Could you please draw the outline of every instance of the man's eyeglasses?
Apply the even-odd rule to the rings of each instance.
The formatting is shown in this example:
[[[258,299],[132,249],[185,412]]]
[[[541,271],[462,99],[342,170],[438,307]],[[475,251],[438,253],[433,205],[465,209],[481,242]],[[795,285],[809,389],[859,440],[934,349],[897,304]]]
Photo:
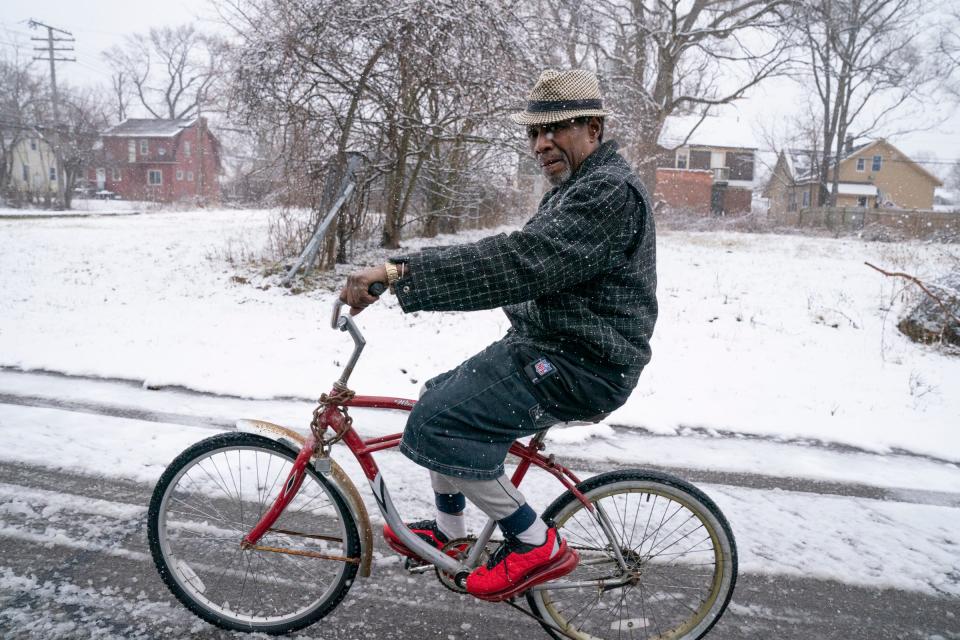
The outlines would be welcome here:
[[[542,134],[548,139],[552,140],[556,133],[564,131],[577,124],[581,123],[581,119],[577,118],[541,125],[531,125],[527,127],[527,136],[529,141],[533,142]]]

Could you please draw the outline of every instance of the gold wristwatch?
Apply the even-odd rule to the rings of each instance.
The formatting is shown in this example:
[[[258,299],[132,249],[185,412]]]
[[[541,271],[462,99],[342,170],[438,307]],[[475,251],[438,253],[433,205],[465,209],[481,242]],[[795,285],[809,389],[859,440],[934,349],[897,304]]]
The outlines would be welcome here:
[[[394,286],[395,282],[399,279],[399,273],[396,265],[390,262],[386,262],[385,266],[387,277],[387,282],[391,292],[394,293]]]

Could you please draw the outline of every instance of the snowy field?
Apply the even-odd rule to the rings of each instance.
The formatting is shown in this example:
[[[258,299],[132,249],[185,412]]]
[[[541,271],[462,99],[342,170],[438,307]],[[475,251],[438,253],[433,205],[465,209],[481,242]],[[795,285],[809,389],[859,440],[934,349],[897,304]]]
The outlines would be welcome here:
[[[786,440],[818,440],[879,452],[902,450],[960,462],[960,360],[911,343],[895,329],[900,281],[887,279],[863,265],[864,260],[931,279],[946,269],[952,246],[926,244],[888,244],[776,235],[662,233],[659,239],[660,317],[652,343],[654,356],[631,400],[607,422],[672,435],[686,430],[729,431]],[[333,291],[294,295],[245,271],[250,284],[236,283],[223,255],[256,252],[265,237],[269,211],[200,211],[120,219],[1,221],[0,235],[0,366],[135,380],[253,398],[313,398],[334,380],[352,345],[346,336],[328,328]],[[362,393],[415,397],[421,384],[502,335],[509,324],[501,312],[402,314],[391,295],[358,318],[369,344],[351,382]]]
[[[61,211],[40,208],[26,207],[22,208],[0,207],[0,218],[60,218],[123,215],[130,215],[161,210],[161,203],[137,201],[86,199],[77,198],[72,201],[70,209]]]
[[[552,431],[551,450],[600,464],[605,460],[861,484],[907,491],[960,493],[960,360],[908,342],[895,329],[902,285],[864,267],[864,261],[933,279],[946,268],[957,248],[930,244],[868,244],[855,241],[785,236],[672,232],[659,236],[660,318],[653,341],[654,358],[628,404],[601,425]],[[348,337],[329,328],[332,290],[295,295],[251,271],[232,268],[224,257],[258,252],[272,213],[267,211],[201,211],[90,219],[0,220],[0,367],[142,381],[142,388],[113,382],[85,388],[70,380],[0,371],[0,392],[72,400],[93,400],[221,419],[255,417],[303,428],[309,419],[310,399],[329,388],[352,349]],[[880,588],[893,587],[958,597],[960,509],[949,506],[707,484],[704,488],[724,509],[737,531],[743,571],[823,578]],[[49,450],[65,451],[52,463],[61,468],[153,482],[179,450],[212,433],[209,429],[0,404],[0,459],[50,465]],[[357,319],[369,343],[350,383],[360,393],[415,397],[421,384],[502,335],[508,324],[501,312],[402,314],[391,296]],[[386,454],[382,466],[389,477],[405,479],[390,486],[401,512],[420,515],[430,500],[426,477],[398,454]],[[364,435],[401,430],[403,415],[355,414]],[[223,394],[228,398],[146,389],[166,386]],[[557,492],[529,490],[539,509]]]

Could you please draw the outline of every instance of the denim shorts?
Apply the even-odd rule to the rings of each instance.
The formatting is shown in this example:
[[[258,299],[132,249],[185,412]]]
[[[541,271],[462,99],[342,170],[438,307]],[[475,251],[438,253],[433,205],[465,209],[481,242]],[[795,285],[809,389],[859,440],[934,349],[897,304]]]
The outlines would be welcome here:
[[[524,373],[517,369],[505,340],[499,340],[452,370],[427,381],[423,395],[407,420],[400,448],[405,455],[419,465],[445,475],[476,480],[494,479],[503,473],[505,459],[510,446],[516,438],[539,432],[557,423],[557,419],[543,410],[523,379]]]

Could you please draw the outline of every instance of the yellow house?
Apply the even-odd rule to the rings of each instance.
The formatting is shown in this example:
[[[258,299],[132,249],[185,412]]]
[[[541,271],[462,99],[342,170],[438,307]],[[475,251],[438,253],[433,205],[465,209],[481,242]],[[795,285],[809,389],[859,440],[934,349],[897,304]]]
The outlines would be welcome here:
[[[11,152],[10,188],[19,192],[36,196],[55,195],[58,189],[56,157],[52,147],[47,141],[37,135],[30,135],[15,142]]]
[[[839,165],[839,182],[837,192],[837,208],[887,208],[932,210],[934,202],[934,190],[942,185],[941,181],[883,138],[856,147],[849,145]],[[818,182],[815,169],[815,154],[797,150],[783,150],[780,155],[764,194],[770,199],[770,211],[775,214],[820,206]]]

